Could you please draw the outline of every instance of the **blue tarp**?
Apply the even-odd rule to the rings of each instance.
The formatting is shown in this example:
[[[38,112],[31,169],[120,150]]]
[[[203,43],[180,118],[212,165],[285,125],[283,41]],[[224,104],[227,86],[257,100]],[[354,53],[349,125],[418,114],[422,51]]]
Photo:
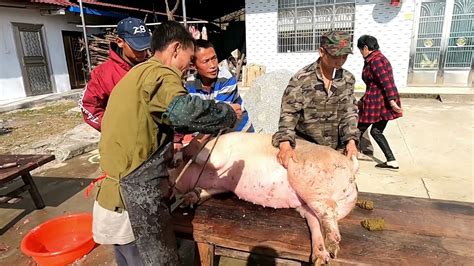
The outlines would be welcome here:
[[[84,7],[83,10],[84,14],[100,16],[114,17],[119,18],[125,18],[129,16],[129,14],[125,13],[118,12],[112,11],[106,11],[90,8]],[[78,6],[71,6],[66,9],[70,12],[76,13],[80,13],[80,7]]]

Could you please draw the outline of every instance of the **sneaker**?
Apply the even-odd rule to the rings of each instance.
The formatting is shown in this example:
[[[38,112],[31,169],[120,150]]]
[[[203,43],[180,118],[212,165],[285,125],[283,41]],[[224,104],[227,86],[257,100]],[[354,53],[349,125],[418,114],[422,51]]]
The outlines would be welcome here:
[[[397,161],[387,161],[389,162],[380,163],[376,165],[375,166],[375,167],[389,169],[399,169],[399,167]]]

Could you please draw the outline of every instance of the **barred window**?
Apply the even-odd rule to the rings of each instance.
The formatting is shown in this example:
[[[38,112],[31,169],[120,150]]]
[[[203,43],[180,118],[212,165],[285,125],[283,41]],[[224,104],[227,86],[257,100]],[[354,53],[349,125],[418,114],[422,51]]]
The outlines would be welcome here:
[[[332,30],[338,30],[347,31],[353,34],[355,17],[355,0],[278,0],[278,52],[282,53],[291,52],[310,52],[319,50],[320,37],[324,32]]]

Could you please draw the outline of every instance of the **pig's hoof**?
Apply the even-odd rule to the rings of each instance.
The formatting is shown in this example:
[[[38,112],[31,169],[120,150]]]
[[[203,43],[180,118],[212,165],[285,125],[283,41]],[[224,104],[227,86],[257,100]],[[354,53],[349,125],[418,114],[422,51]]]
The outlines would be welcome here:
[[[315,261],[313,265],[316,266],[324,265],[329,263],[329,260],[326,261],[320,258],[316,258],[318,259]]]
[[[340,235],[336,234],[330,234],[332,235],[327,235],[325,242],[326,244],[326,249],[329,253],[331,258],[333,259],[336,258],[338,253],[340,249],[339,244],[340,239]]]
[[[329,263],[330,259],[330,254],[326,251],[321,251],[323,252],[319,252],[319,254],[315,255],[313,253],[312,257],[312,261],[313,265],[321,265]]]
[[[194,206],[193,205],[198,203],[200,199],[200,192],[196,190],[191,191],[183,195],[183,203],[180,205],[186,207],[192,206],[190,207]]]
[[[332,259],[336,258],[338,253],[340,249],[339,245],[336,243],[331,243],[326,247],[328,252],[329,252],[330,256]]]

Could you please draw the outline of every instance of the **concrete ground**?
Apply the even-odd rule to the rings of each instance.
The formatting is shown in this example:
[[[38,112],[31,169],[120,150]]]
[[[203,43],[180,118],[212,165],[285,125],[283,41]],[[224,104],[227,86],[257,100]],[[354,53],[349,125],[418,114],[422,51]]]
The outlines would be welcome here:
[[[474,105],[472,101],[463,102],[458,100],[441,102],[433,99],[403,99],[404,117],[388,124],[386,136],[400,164],[400,170],[396,171],[375,168],[376,161],[385,161],[380,150],[375,143],[375,161],[361,161],[361,167],[357,183],[360,191],[402,195],[427,198],[474,202],[473,171],[474,141]],[[34,177],[45,200],[47,207],[42,210],[35,210],[28,194],[24,193],[24,199],[17,204],[0,204],[0,224],[2,228],[0,240],[0,265],[33,265],[32,260],[21,253],[19,246],[24,235],[35,226],[53,217],[66,213],[91,211],[92,198],[84,198],[83,191],[93,178],[98,176],[97,152],[96,150],[64,162],[44,167],[35,173]],[[115,265],[110,246],[99,246],[76,265]],[[241,262],[222,258],[220,265],[245,265]],[[8,188],[0,188],[0,195],[16,185],[10,184]]]
[[[361,161],[361,169],[357,187],[362,191],[438,199],[474,202],[473,176],[474,168],[473,163],[474,129],[474,111],[472,103],[442,103],[435,100],[403,99],[404,117],[388,123],[386,131],[386,136],[395,155],[400,164],[400,170],[396,171],[374,168],[375,162]],[[384,155],[373,140],[372,142],[375,147],[375,161],[385,161]]]

